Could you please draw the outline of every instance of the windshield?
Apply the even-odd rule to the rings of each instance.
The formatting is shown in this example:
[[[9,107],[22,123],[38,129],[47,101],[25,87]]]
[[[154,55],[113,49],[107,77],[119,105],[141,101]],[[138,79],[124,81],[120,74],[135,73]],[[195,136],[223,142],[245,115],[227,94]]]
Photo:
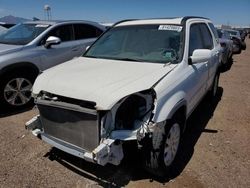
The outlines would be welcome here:
[[[182,33],[182,26],[176,25],[135,25],[131,26],[119,26],[112,29],[106,33],[97,41],[91,47],[84,55],[85,57],[89,57],[111,59],[131,61],[149,62],[158,63],[176,63],[180,61],[182,57],[183,50]]]
[[[49,27],[49,25],[35,24],[19,24],[7,30],[6,32],[0,33],[0,43],[18,45],[23,45],[27,44],[37,37],[39,35],[45,30]]]

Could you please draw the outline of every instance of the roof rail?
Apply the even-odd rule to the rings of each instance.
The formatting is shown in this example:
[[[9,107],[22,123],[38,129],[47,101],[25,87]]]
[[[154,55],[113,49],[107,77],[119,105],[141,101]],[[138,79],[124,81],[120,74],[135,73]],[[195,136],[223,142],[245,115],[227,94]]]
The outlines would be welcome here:
[[[185,16],[184,18],[183,16],[182,22],[181,20],[182,24],[188,20],[189,19],[199,18],[202,19],[206,19],[210,20],[208,18],[197,16]]]
[[[140,19],[125,19],[127,20],[122,20],[117,22],[112,25],[112,27],[113,27],[121,23],[128,21],[133,21],[138,20]]]

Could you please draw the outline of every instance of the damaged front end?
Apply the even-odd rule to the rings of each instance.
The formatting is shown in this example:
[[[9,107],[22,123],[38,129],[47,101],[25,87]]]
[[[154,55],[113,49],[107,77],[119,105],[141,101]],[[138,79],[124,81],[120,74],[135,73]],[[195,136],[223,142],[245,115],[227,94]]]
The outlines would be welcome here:
[[[148,126],[152,124],[151,120],[154,114],[155,103],[156,95],[154,90],[146,90],[125,97],[119,101],[109,110],[96,109],[96,102],[78,100],[60,96],[45,92],[41,92],[35,99],[36,104],[40,114],[26,123],[26,129],[32,130],[33,134],[53,146],[59,149],[88,161],[103,165],[110,163],[118,166],[123,158],[123,151],[122,144],[126,141],[133,140],[137,140],[140,142],[150,131]]]

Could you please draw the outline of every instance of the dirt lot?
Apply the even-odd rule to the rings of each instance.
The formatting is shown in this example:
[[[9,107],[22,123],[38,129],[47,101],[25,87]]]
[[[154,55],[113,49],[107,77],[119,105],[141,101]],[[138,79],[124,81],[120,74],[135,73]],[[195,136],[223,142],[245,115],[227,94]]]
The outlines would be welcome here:
[[[216,101],[212,104],[204,100],[193,114],[188,121],[188,127],[181,146],[181,153],[178,157],[176,167],[165,180],[160,180],[156,179],[144,172],[140,165],[140,160],[138,157],[128,156],[119,167],[110,166],[102,167],[88,163],[78,158],[73,157],[56,149],[37,139],[29,132],[24,129],[24,123],[36,114],[36,110],[28,110],[24,112],[15,112],[4,114],[2,113],[0,119],[0,187],[113,187],[160,187],[164,186],[169,187],[250,187],[250,72],[250,39],[246,39],[248,49],[239,55],[234,56],[234,62],[230,70],[221,75],[219,93]],[[130,155],[136,152],[132,149],[130,149]]]

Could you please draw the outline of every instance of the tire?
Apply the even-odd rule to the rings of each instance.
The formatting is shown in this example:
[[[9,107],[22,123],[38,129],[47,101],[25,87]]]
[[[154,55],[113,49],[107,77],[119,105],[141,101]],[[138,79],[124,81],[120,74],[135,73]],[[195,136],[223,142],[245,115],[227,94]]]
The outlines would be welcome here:
[[[147,171],[152,174],[158,177],[163,177],[167,175],[172,167],[174,163],[179,147],[181,139],[181,132],[182,134],[181,123],[178,121],[174,120],[170,122],[169,123],[169,124],[160,128],[158,128],[153,132],[152,139],[152,143],[151,147],[146,146],[147,151],[144,151],[144,166]]]
[[[9,109],[22,109],[29,106],[33,104],[33,100],[31,97],[31,89],[33,85],[36,75],[25,72],[19,72],[15,71],[13,72],[7,72],[9,73],[3,75],[0,80],[0,106]]]
[[[232,55],[230,55],[227,59],[226,63],[221,63],[220,68],[220,72],[224,72],[230,69],[231,65],[232,65],[233,61]]]

